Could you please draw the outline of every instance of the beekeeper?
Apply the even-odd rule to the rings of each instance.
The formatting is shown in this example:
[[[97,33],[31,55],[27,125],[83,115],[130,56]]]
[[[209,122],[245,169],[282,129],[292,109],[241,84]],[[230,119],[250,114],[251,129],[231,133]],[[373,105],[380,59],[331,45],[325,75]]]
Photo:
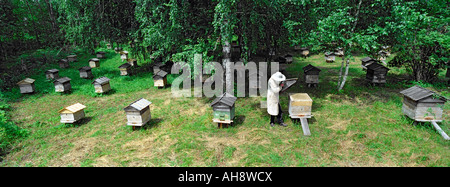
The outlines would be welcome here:
[[[280,126],[284,126],[284,127],[288,126],[284,123],[282,116],[282,113],[281,106],[279,102],[279,93],[282,89],[283,85],[283,81],[287,80],[286,79],[285,75],[279,72],[276,72],[276,73],[272,75],[268,82],[267,99],[267,110],[269,114],[270,116],[271,114],[270,125],[273,127],[275,123],[275,118],[277,118],[277,120]]]

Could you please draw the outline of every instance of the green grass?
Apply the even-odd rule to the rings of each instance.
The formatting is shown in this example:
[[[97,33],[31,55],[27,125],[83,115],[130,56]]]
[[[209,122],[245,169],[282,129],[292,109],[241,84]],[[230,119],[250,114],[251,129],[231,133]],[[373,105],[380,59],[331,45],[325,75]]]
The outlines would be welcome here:
[[[288,91],[294,93],[308,93],[313,99],[313,118],[309,120],[312,136],[304,137],[301,126],[292,122],[287,116],[288,102],[287,93],[280,94],[281,104],[285,114],[284,118],[289,127],[269,127],[269,117],[265,109],[259,108],[262,98],[239,98],[236,103],[236,125],[227,129],[218,129],[212,121],[212,109],[208,106],[212,99],[206,98],[172,98],[170,88],[158,89],[153,87],[152,73],[142,70],[135,75],[123,77],[119,75],[120,56],[113,51],[101,49],[107,51],[107,59],[102,59],[100,67],[92,70],[95,77],[105,76],[111,79],[112,93],[100,95],[95,93],[91,81],[79,78],[78,68],[87,65],[91,55],[79,54],[77,62],[72,63],[70,69],[60,69],[60,75],[72,78],[73,91],[68,94],[54,93],[53,83],[45,80],[44,70],[52,68],[58,68],[57,64],[41,69],[37,74],[29,77],[36,80],[37,93],[32,95],[20,95],[17,88],[2,94],[9,99],[11,108],[8,112],[12,121],[19,127],[28,131],[28,135],[13,145],[10,153],[5,156],[0,166],[80,166],[84,167],[99,166],[271,166],[275,167],[294,166],[450,166],[450,143],[442,138],[429,123],[413,126],[413,122],[401,113],[402,101],[399,91],[418,84],[437,91],[446,97],[450,97],[448,89],[444,83],[426,84],[409,81],[404,68],[391,68],[387,84],[383,87],[367,86],[364,82],[365,72],[361,70],[359,59],[364,56],[356,57],[351,63],[348,81],[342,92],[336,91],[340,60],[332,64],[325,63],[322,54],[305,59],[297,57],[286,73],[288,78],[301,76],[300,69],[310,63],[321,68],[319,88],[309,88],[299,83]],[[126,125],[126,116],[122,108],[142,97],[154,102],[151,106],[152,119],[148,125],[135,131]],[[86,120],[80,124],[71,125],[61,124],[57,110],[77,102],[86,105]],[[445,120],[440,125],[444,131],[450,134],[450,103],[444,106]],[[170,76],[169,83],[175,78]],[[145,64],[138,62],[144,68]]]

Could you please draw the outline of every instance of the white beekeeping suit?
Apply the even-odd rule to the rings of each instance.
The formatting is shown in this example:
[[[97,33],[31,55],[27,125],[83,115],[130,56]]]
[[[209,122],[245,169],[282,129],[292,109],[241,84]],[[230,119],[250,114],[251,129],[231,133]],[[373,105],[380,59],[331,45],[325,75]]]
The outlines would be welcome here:
[[[282,87],[280,84],[281,82],[286,80],[286,78],[282,73],[278,72],[276,72],[276,73],[272,75],[268,82],[267,99],[267,109],[268,113],[272,116],[277,116],[279,113],[279,92],[281,91]]]

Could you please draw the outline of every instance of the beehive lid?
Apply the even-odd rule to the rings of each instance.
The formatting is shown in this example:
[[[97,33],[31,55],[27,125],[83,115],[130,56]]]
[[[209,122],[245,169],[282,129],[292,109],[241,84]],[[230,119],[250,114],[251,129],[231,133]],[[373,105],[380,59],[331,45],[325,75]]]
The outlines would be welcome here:
[[[79,71],[83,71],[83,72],[87,71],[91,71],[92,68],[89,66],[85,66],[80,68],[79,67]]]
[[[360,60],[364,63],[366,63],[370,61],[376,61],[372,58],[370,57],[366,57]]]
[[[119,68],[127,68],[131,67],[131,64],[127,63],[125,63],[121,65],[120,64]]]
[[[107,83],[109,83],[110,79],[106,77],[101,77],[92,82],[92,84],[99,83],[97,84],[103,85]]]
[[[70,81],[71,79],[67,77],[63,77],[63,78],[56,79],[54,82],[54,83],[58,82],[61,83],[65,83]]]
[[[400,93],[409,98],[415,101],[417,101],[433,96],[438,99],[445,102],[448,100],[444,97],[435,93],[435,92],[429,90],[421,87],[419,86],[414,86],[412,87],[407,89],[400,92]]]
[[[142,98],[140,99],[139,99],[135,101],[128,106],[123,109],[127,112],[130,111],[140,111],[148,106],[152,104],[153,103],[143,98]]]
[[[88,61],[90,61],[99,62],[99,59],[97,58],[93,58]]]
[[[74,104],[70,106],[64,108],[58,111],[58,113],[74,113],[84,109],[85,108],[87,107],[79,103],[75,103],[77,104]]]
[[[164,78],[168,73],[163,70],[159,70],[156,74],[155,72],[155,75],[152,77],[155,78],[159,77]]]
[[[96,53],[98,54],[105,54],[107,53],[103,51],[99,51],[99,52]]]
[[[67,59],[60,59],[59,62],[62,63],[67,63],[68,62]]]
[[[74,58],[78,56],[76,55],[71,55],[67,56],[67,58]]]
[[[236,97],[230,94],[226,93],[223,94],[215,99],[210,105],[211,107],[218,103],[222,103],[226,105],[231,107],[231,105],[232,107],[237,99]]]
[[[60,71],[57,69],[51,69],[49,70],[48,70],[45,72],[46,74],[51,73],[56,73]]]
[[[390,69],[380,64],[376,63],[373,63],[371,64],[367,66],[366,65],[367,69],[375,70],[382,69],[390,70]]]
[[[121,51],[120,53],[121,55],[124,54],[128,54],[128,51]]]
[[[330,56],[334,56],[336,55],[332,52],[326,52],[325,55],[326,57]]]
[[[30,78],[27,78],[17,83],[19,85],[27,84],[31,84],[35,82],[35,80]]]
[[[311,64],[308,65],[303,68],[303,69],[305,73],[311,71],[320,71],[318,72],[322,71],[320,69],[316,67],[311,65]]]
[[[289,94],[290,102],[292,102],[294,106],[312,106],[312,100],[307,93],[297,93],[293,94]]]

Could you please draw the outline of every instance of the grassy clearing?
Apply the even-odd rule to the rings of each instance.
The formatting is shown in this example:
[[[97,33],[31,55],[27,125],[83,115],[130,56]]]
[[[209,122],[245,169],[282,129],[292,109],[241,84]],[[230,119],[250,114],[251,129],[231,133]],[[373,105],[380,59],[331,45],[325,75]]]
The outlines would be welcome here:
[[[13,150],[6,156],[0,166],[255,166],[450,166],[450,143],[443,140],[430,124],[412,126],[413,121],[404,116],[401,111],[402,101],[399,91],[415,84],[406,80],[406,70],[393,68],[389,75],[389,83],[384,87],[372,87],[364,84],[365,73],[360,68],[360,57],[356,57],[351,63],[348,81],[342,93],[336,93],[336,82],[340,64],[340,58],[336,63],[328,64],[324,62],[323,55],[316,55],[305,59],[296,57],[294,62],[288,69],[288,77],[298,77],[302,67],[310,63],[322,69],[319,88],[311,89],[300,83],[288,91],[307,93],[313,98],[313,118],[309,120],[312,137],[304,137],[301,126],[293,123],[285,116],[286,128],[269,126],[269,117],[265,109],[259,108],[261,98],[239,98],[236,103],[236,126],[226,129],[218,129],[212,122],[212,111],[209,104],[213,99],[203,98],[173,98],[169,89],[154,89],[150,72],[142,71],[130,77],[123,77],[119,75],[120,56],[107,49],[107,60],[101,60],[101,67],[93,70],[94,77],[105,76],[111,79],[112,94],[96,95],[90,80],[79,79],[78,68],[87,65],[90,55],[79,54],[79,62],[72,63],[70,69],[60,70],[60,75],[72,77],[73,92],[69,94],[54,93],[53,83],[45,81],[44,69],[31,78],[36,79],[38,94],[21,96],[17,89],[3,94],[11,100],[11,119],[20,127],[29,131],[29,135],[14,146]],[[154,102],[151,107],[152,119],[147,126],[135,131],[126,126],[126,118],[123,108],[133,101],[142,97]],[[61,124],[57,111],[62,107],[78,102],[88,106],[85,110],[87,118],[80,124],[74,125]],[[445,121],[439,125],[450,135],[450,104],[444,105]],[[421,85],[435,90],[450,98],[448,89],[442,82],[431,85]],[[287,114],[288,103],[287,92],[280,96],[283,109]],[[170,83],[175,77],[169,77]]]

